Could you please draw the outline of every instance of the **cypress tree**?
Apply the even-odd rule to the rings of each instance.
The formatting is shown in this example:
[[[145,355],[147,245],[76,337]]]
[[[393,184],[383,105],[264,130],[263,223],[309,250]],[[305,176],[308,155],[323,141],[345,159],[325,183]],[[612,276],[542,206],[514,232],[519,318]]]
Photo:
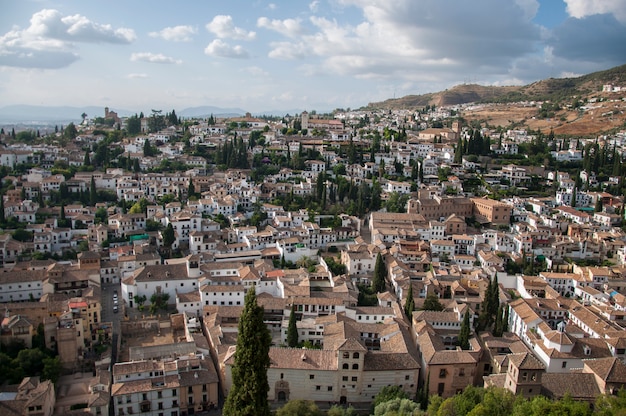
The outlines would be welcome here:
[[[376,260],[373,279],[372,283],[372,287],[373,291],[377,293],[384,292],[386,288],[386,276],[385,263],[380,253],[378,253]]]
[[[295,305],[292,305],[289,321],[287,333],[287,342],[288,346],[292,348],[297,347],[298,343],[298,333],[297,329],[295,309]]]
[[[414,302],[412,285],[409,281],[409,288],[406,299],[405,304],[405,312],[409,320],[410,322],[412,318],[412,312],[414,311],[415,307],[415,302]]]
[[[458,339],[458,344],[462,350],[467,350],[470,348],[469,339],[470,334],[469,311],[469,307],[465,313],[459,334]]]
[[[244,308],[239,321],[237,343],[232,370],[232,385],[223,409],[223,416],[270,416],[270,410],[268,400],[269,384],[267,378],[267,370],[270,364],[269,353],[271,342],[271,336],[263,321],[264,315],[263,307],[259,306],[256,301],[255,288],[251,287],[246,294]]]
[[[493,334],[494,336],[501,337],[503,332],[503,310],[502,305],[500,305],[497,312],[494,325]]]
[[[504,315],[502,325],[502,332],[508,332],[509,330],[508,324],[509,322],[509,309],[508,305],[505,305],[504,308]]]
[[[90,205],[95,206],[95,205],[97,201],[97,191],[95,181],[95,177],[93,176],[92,175],[91,180],[89,194],[89,201]]]

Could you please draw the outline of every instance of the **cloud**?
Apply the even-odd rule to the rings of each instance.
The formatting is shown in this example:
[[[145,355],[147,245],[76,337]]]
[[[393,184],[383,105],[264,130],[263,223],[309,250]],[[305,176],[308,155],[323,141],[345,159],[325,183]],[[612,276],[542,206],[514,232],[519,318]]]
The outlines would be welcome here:
[[[247,73],[255,77],[268,77],[270,74],[268,72],[257,66],[248,66],[250,67],[243,68],[242,71]]]
[[[514,60],[534,54],[542,38],[541,28],[530,21],[538,9],[536,0],[476,0],[472,2],[458,2],[451,8],[448,2],[437,0],[381,2],[377,0],[337,0],[338,7],[357,8],[362,11],[362,21],[351,24],[313,15],[309,20],[314,29],[312,33],[299,35],[288,42],[275,42],[270,44],[271,49],[268,56],[277,59],[289,59],[316,58],[317,62],[307,62],[306,69],[307,73],[343,75],[364,78],[398,78],[402,81],[415,81],[434,80],[451,82],[462,81],[463,75],[470,73],[478,78],[482,76],[502,75],[502,68],[508,68]],[[270,26],[269,21],[262,21],[263,26]]]
[[[285,36],[290,37],[295,37],[303,33],[303,28],[302,28],[300,19],[271,20],[265,17],[260,17],[257,21],[257,27],[268,29],[279,33]]]
[[[207,55],[216,57],[244,59],[249,57],[248,53],[242,46],[238,45],[232,46],[226,43],[219,39],[215,39],[205,48],[204,53]]]
[[[114,29],[111,25],[95,23],[80,15],[63,16],[58,10],[50,9],[44,9],[33,14],[30,20],[30,26],[23,30],[17,27],[0,37],[0,65],[7,66],[34,68],[55,69],[67,66],[79,59],[79,55],[76,52],[76,43],[97,43],[128,44],[137,39],[133,29],[123,28]]]
[[[554,29],[552,36],[548,41],[553,49],[553,54],[558,57],[573,61],[601,62],[605,64],[616,65],[623,64],[623,60],[626,55],[626,25],[618,22],[612,14],[596,14],[580,18],[569,18],[561,25]]]
[[[171,57],[166,56],[162,54],[156,54],[148,52],[143,52],[139,53],[133,53],[130,58],[131,61],[136,62],[140,61],[144,62],[162,64],[181,64],[183,60],[177,60]]]
[[[317,12],[319,7],[319,0],[315,0],[310,3],[309,4],[309,8],[311,12]]]
[[[148,78],[148,75],[144,73],[131,73],[127,75],[126,78],[131,79],[143,79]]]
[[[268,5],[268,9],[272,10],[276,10],[277,9],[277,5],[274,3],[269,3]]]
[[[197,29],[191,26],[187,25],[180,25],[172,27],[167,27],[157,32],[150,32],[149,36],[157,38],[161,38],[168,41],[181,42],[188,42],[192,40],[191,35],[197,34]]]
[[[566,10],[569,15],[576,18],[581,18],[598,14],[613,14],[617,20],[623,23],[626,23],[626,3],[622,0],[563,0],[567,5]]]
[[[256,33],[252,31],[247,31],[234,25],[231,15],[216,15],[211,22],[206,25],[206,29],[217,36],[218,38],[225,39],[229,38],[239,40],[252,40],[256,38]]]
[[[308,48],[301,42],[297,43],[287,42],[273,42],[269,44],[271,48],[272,48],[268,54],[269,58],[284,60],[291,60],[302,59],[306,57]]]

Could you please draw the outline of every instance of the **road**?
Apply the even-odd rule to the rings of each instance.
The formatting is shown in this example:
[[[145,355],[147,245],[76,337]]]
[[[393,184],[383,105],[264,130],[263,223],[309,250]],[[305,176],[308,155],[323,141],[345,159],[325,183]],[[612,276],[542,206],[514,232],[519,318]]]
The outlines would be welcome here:
[[[114,364],[117,354],[117,343],[121,330],[120,322],[124,314],[122,301],[120,296],[121,292],[120,284],[110,283],[112,284],[104,284],[101,291],[102,295],[101,303],[102,307],[101,320],[103,322],[112,322],[113,327],[112,334],[113,341],[112,358]],[[115,290],[117,290],[118,296],[118,312],[114,313],[113,309],[114,305],[113,295]]]

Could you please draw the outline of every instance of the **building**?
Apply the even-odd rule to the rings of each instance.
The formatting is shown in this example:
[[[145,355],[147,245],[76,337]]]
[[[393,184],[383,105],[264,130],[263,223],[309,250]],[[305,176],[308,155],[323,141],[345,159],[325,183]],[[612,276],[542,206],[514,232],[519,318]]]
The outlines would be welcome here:
[[[510,222],[512,210],[511,206],[498,201],[485,198],[470,198],[474,205],[473,214],[479,222],[488,223],[495,225],[508,225]]]
[[[17,389],[17,392],[0,392],[0,413],[4,416],[53,416],[56,398],[53,382],[47,380],[42,382],[38,376],[24,378]]]

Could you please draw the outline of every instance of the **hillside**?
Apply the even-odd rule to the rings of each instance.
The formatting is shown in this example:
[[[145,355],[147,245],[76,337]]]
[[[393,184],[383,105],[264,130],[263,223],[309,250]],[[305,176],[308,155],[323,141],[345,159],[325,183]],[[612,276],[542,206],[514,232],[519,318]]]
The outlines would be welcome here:
[[[524,101],[558,100],[575,96],[584,97],[591,93],[601,91],[602,85],[611,84],[626,86],[626,65],[573,78],[552,78],[535,82],[524,86],[484,86],[473,84],[467,84],[459,85],[443,91],[418,95],[411,95],[395,99],[389,99],[381,102],[369,103],[366,108],[398,109],[403,108],[419,108],[428,105],[442,106],[471,103],[506,103]]]

